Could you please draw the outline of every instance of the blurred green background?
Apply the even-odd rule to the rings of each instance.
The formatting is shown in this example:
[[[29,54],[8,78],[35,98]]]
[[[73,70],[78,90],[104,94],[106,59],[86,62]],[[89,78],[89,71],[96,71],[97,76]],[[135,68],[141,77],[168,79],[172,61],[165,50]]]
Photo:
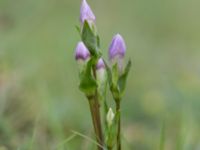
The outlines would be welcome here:
[[[96,22],[101,39],[101,45],[105,58],[107,58],[107,50],[113,35],[119,32],[125,39],[128,48],[126,57],[132,59],[133,65],[128,81],[127,90],[122,103],[123,141],[124,150],[159,150],[162,127],[164,123],[165,150],[200,150],[200,8],[200,1],[196,0],[101,0],[88,0],[97,18]],[[78,68],[74,58],[74,48],[80,39],[74,25],[79,25],[79,16],[80,0],[0,0],[0,150],[76,150],[80,149],[85,150],[95,149],[95,145],[83,138],[76,137],[65,144],[56,147],[72,134],[71,129],[80,132],[92,138],[93,130],[87,100],[79,90]]]

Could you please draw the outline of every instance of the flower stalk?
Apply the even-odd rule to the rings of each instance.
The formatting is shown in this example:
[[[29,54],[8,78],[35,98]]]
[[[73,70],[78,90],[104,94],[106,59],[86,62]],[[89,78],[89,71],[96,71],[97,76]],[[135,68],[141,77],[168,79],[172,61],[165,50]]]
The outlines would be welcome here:
[[[98,143],[102,146],[104,146],[104,141],[103,136],[101,123],[100,110],[100,106],[98,98],[98,92],[96,88],[94,97],[93,101],[88,100],[90,101],[90,108],[92,105],[91,111],[92,109],[91,113],[94,113],[94,117],[95,121],[94,126],[97,126],[96,136]],[[93,70],[94,77],[96,80],[97,76],[96,73],[96,69],[95,67],[97,66],[95,66],[91,69]],[[98,146],[98,148],[99,150],[103,150],[103,148]]]
[[[104,144],[103,143],[103,137],[101,124],[100,113],[99,104],[97,102],[96,96],[92,96],[94,97],[88,97],[88,101],[89,101],[90,108],[92,119],[94,129],[96,137],[97,142],[102,146],[98,146],[98,150],[103,150],[103,148],[102,148]]]
[[[116,112],[117,112],[119,116],[117,124],[117,150],[121,150],[121,111],[120,113],[121,109],[120,111],[121,107],[120,101],[118,102],[116,102]]]

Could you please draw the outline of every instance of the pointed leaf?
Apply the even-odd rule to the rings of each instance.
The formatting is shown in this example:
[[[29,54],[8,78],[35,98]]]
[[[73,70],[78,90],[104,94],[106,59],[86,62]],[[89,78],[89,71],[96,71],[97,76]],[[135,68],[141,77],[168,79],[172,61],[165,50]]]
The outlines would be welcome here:
[[[111,93],[112,93],[114,99],[116,100],[120,99],[120,94],[118,86],[117,82],[118,84],[118,71],[117,64],[114,65],[112,69],[111,71],[111,69],[105,61],[104,62],[104,63],[106,67],[108,77],[108,81]]]
[[[81,39],[82,37],[82,40],[86,46],[89,50],[92,56],[97,56],[97,52],[99,43],[98,38],[90,27],[89,23],[86,21],[85,20],[83,27],[82,34]]]
[[[106,145],[111,148],[113,148],[116,143],[117,131],[119,114],[119,112],[117,117],[115,113],[115,115],[113,124],[110,126],[107,125],[106,128],[106,133],[105,131],[106,135],[105,133],[106,139]]]
[[[97,85],[96,81],[92,75],[91,71],[92,69],[93,61],[95,60],[91,59],[88,62],[86,67],[85,70],[84,69],[80,76],[81,79],[79,87],[81,91],[85,93],[88,96],[90,96],[94,94],[97,87]]]
[[[109,66],[105,60],[103,60],[106,67],[106,68],[108,79],[109,86],[113,85],[112,84],[112,74],[111,70]]]
[[[100,38],[97,34],[97,46],[100,47]]]
[[[121,94],[123,94],[124,90],[125,90],[127,77],[131,67],[131,61],[129,60],[127,65],[126,66],[126,67],[123,74],[119,77],[118,84],[120,91]]]
[[[115,86],[116,88],[119,76],[118,68],[118,64],[117,63],[113,65],[112,70],[112,80],[113,86]]]

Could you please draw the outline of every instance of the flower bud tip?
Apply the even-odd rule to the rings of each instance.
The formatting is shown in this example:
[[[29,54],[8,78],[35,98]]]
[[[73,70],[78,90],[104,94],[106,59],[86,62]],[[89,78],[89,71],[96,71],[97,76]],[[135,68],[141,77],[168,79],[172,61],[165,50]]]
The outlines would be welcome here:
[[[105,66],[104,62],[102,58],[101,57],[98,61],[97,66],[96,64],[96,69],[99,70],[100,69],[104,69],[105,67]]]
[[[115,114],[113,112],[112,108],[109,108],[109,110],[106,117],[108,125],[111,126],[113,122],[113,120],[115,116]]]
[[[87,48],[84,44],[83,42],[79,42],[76,47],[75,54],[75,59],[77,60],[81,60],[85,61],[86,60],[90,57],[90,53]]]
[[[88,4],[86,0],[82,0],[82,2],[80,10],[80,20],[82,24],[83,24],[86,19],[88,22],[95,22],[96,18],[92,10]]]
[[[123,38],[120,34],[116,34],[113,38],[109,48],[109,57],[110,59],[114,59],[116,56],[122,58],[124,57],[126,50],[126,46],[125,42]]]

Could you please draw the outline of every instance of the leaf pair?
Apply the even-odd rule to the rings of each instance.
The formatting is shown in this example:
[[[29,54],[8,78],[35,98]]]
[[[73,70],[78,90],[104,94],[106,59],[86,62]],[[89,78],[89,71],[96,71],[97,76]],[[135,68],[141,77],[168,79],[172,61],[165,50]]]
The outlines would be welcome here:
[[[108,80],[110,88],[110,89],[115,100],[120,100],[125,90],[128,74],[130,70],[131,66],[131,62],[129,59],[128,63],[125,68],[122,74],[120,76],[117,64],[113,65],[112,69],[108,66],[106,62],[105,61],[106,67],[106,68],[108,76]]]

